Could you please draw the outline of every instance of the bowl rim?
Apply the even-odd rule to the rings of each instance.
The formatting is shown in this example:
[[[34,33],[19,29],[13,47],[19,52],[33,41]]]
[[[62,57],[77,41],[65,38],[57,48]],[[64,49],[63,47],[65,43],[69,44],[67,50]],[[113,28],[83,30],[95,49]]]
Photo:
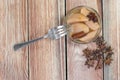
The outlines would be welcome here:
[[[69,16],[74,10],[79,9],[83,7],[84,7],[90,10],[95,13],[98,18],[99,23],[100,27],[95,36],[95,37],[88,41],[79,41],[73,40],[70,36],[69,32],[68,31],[68,36],[67,36],[71,41],[76,43],[79,44],[86,44],[92,42],[94,42],[100,34],[102,30],[102,20],[99,13],[93,8],[87,6],[81,5],[82,6],[78,6],[74,8],[73,8],[67,12],[66,16],[63,18],[63,25],[64,25],[68,28],[70,27],[69,23],[68,25],[66,21],[68,20],[66,20]]]

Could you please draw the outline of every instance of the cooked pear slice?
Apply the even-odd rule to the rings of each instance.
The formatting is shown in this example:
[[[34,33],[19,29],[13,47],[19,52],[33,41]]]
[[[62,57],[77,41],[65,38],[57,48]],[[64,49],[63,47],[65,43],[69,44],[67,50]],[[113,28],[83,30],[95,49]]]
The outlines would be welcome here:
[[[90,40],[94,38],[97,32],[97,30],[95,31],[93,31],[89,33],[85,36],[79,39],[80,41],[84,41],[85,42]]]
[[[81,15],[82,13],[85,17],[86,16],[91,12],[89,10],[84,7],[82,8],[81,9]]]
[[[86,24],[82,23],[75,23],[71,25],[71,30],[73,34],[76,33],[82,32],[83,30],[84,33],[88,33],[89,32],[89,28]]]
[[[77,13],[75,14],[73,14],[68,18],[67,23],[70,24],[76,23],[79,22],[84,22],[89,20],[88,17],[84,16],[83,14]]]
[[[88,22],[84,22],[88,25],[89,28],[93,30],[98,30],[96,29],[100,28],[100,26],[96,21],[95,23],[92,21],[86,21]]]

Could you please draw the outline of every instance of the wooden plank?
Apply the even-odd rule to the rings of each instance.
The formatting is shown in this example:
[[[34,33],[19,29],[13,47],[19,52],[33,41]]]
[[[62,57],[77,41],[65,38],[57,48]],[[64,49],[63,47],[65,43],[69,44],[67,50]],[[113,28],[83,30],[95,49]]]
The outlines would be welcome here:
[[[103,17],[104,23],[103,21],[104,29],[104,36],[106,41],[109,42],[110,46],[111,44],[114,49],[115,55],[114,53],[113,60],[113,61],[110,67],[105,66],[104,71],[104,80],[120,80],[120,75],[119,73],[120,69],[119,65],[120,67],[120,53],[119,55],[120,51],[120,35],[119,37],[120,33],[120,17],[119,19],[120,15],[120,1],[118,0],[103,0],[103,15],[104,13]]]
[[[64,38],[63,38],[59,40],[54,40],[46,39],[39,41],[31,45],[30,46],[29,50],[30,56],[29,55],[30,76],[30,80],[65,80],[65,45]],[[30,23],[29,27],[30,39],[33,39],[42,36],[52,27],[58,26],[61,22],[60,20],[64,15],[64,0],[29,0],[29,25]]]
[[[95,46],[94,43],[86,44],[78,44],[74,43],[68,39],[67,52],[67,56],[68,72],[68,80],[102,80],[103,78],[103,72],[102,68],[101,70],[96,70],[92,68],[88,69],[84,64],[85,62],[85,58],[83,56],[83,52],[81,51],[87,47],[91,47]],[[101,1],[99,0],[91,0],[93,1],[89,0],[67,0],[66,5],[67,11],[68,11],[73,8],[77,6],[79,6],[83,5],[91,7],[95,9],[101,14]]]
[[[26,7],[27,8],[26,0],[0,0],[0,80],[28,80],[28,53],[27,48],[19,50],[15,52],[13,49],[13,46],[15,43],[27,41],[27,17],[26,13],[27,13]]]

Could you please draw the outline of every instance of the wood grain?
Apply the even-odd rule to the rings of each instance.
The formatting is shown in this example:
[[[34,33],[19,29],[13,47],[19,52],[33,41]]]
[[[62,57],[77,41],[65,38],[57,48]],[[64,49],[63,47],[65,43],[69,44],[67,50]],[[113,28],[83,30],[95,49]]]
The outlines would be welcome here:
[[[19,50],[15,52],[13,49],[13,46],[15,43],[27,41],[27,37],[28,33],[27,28],[27,21],[26,16],[27,18],[27,12],[26,8],[27,8],[26,0],[0,0],[0,80],[28,80],[28,53],[27,48]]]
[[[59,40],[54,40],[46,39],[39,41],[31,45],[30,44],[29,53],[29,58],[30,80],[65,80],[65,45],[64,38],[63,38]],[[56,26],[60,25],[61,21],[60,19],[63,17],[64,13],[64,0],[29,0],[29,33],[30,38],[28,39],[33,39],[44,35],[48,30],[49,29]]]
[[[115,55],[114,53],[113,61],[110,67],[106,66],[105,65],[104,72],[104,80],[120,80],[120,21],[119,23],[120,19],[120,1],[118,0],[103,0],[103,18],[104,32],[104,36],[106,41],[109,42],[110,46],[111,44],[114,49]]]
[[[101,0],[66,0],[66,7],[65,4],[65,0],[0,0],[0,54],[0,80],[66,80],[66,77],[68,78],[67,80],[103,80],[103,70],[98,70],[96,71],[92,68],[88,69],[85,65],[84,67],[85,58],[82,55],[82,50],[87,47],[91,47],[93,48],[95,47],[94,43],[86,44],[78,44],[74,43],[68,39],[67,42],[67,64],[65,60],[66,59],[65,54],[66,50],[65,45],[65,38],[63,38],[59,40],[55,40],[45,39],[35,43],[29,46],[29,50],[27,47],[19,50],[15,52],[13,49],[13,45],[16,43],[22,42],[33,39],[39,37],[43,35],[52,27],[63,24],[62,23],[62,19],[65,13],[65,6],[66,8],[66,12],[67,12],[74,7],[83,5],[91,7],[97,10],[99,14],[104,17],[103,18],[103,34],[105,39],[114,49],[115,54],[114,54],[113,58],[113,62],[110,67],[106,66],[104,66],[104,80],[120,80],[120,53],[120,35],[119,37],[120,31],[120,0],[102,0],[104,6],[102,6],[101,1]],[[101,15],[102,11],[101,6],[102,8],[103,7],[103,15]],[[67,73],[66,70],[66,63],[67,65]]]
[[[84,64],[85,62],[85,58],[83,56],[83,52],[81,51],[87,47],[90,47],[95,48],[95,44],[94,43],[86,44],[78,44],[71,42],[73,41],[68,40],[67,51],[67,57],[68,71],[67,69],[68,73],[68,80],[103,80],[103,72],[102,68],[101,70],[96,70],[92,68],[88,69]],[[79,6],[83,5],[91,7],[98,11],[99,14],[101,14],[101,1],[99,0],[91,0],[93,1],[89,0],[67,0],[66,3],[67,12],[71,9],[77,6]]]

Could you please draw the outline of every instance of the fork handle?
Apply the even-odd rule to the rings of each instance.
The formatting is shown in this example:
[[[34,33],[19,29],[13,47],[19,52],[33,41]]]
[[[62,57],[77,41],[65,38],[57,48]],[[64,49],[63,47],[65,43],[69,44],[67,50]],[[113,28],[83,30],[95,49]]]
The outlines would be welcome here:
[[[14,49],[15,51],[19,49],[28,45],[37,41],[48,37],[47,35],[40,37],[33,40],[31,40],[27,42],[19,43],[14,45]]]

